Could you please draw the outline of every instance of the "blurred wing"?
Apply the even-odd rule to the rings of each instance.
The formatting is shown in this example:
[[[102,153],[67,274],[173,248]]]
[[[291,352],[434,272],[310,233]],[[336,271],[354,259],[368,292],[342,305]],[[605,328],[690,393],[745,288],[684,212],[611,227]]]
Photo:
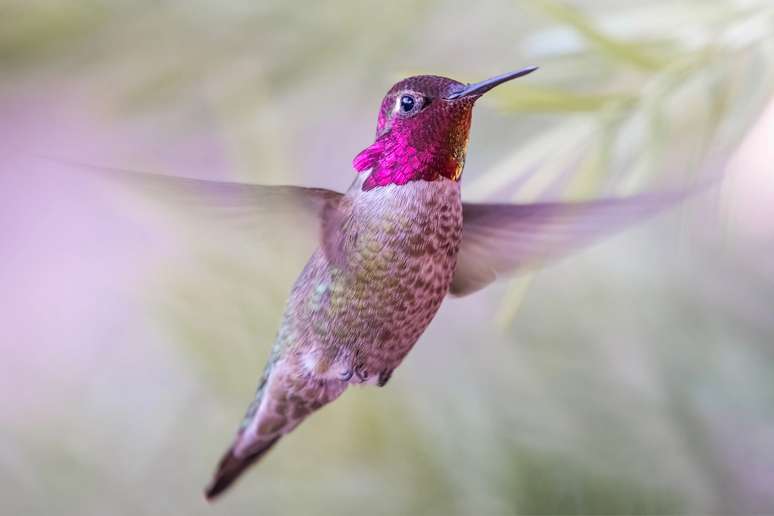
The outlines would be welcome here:
[[[551,202],[528,204],[463,204],[463,231],[457,265],[450,289],[451,295],[462,296],[475,292],[492,282],[499,276],[519,273],[545,262],[560,258],[572,251],[644,218],[654,214],[686,197],[686,192],[638,195],[626,198],[614,198],[583,202]]]
[[[78,164],[71,164],[76,168],[89,171],[91,176],[97,176],[111,191],[120,195],[128,193],[184,213],[200,217],[203,222],[214,225],[217,230],[240,230],[246,238],[257,238],[261,233],[291,237],[316,245],[322,245],[330,259],[338,261],[339,238],[338,232],[345,215],[340,212],[342,194],[328,189],[293,186],[272,186],[189,178]]]

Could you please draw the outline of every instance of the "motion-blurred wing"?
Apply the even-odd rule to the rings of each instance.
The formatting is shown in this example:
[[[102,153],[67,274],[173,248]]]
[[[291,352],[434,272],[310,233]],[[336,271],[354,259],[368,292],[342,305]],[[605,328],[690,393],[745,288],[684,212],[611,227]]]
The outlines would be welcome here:
[[[498,276],[515,274],[545,262],[560,258],[572,251],[655,213],[686,197],[685,191],[678,193],[650,194],[621,198],[614,198],[583,202],[551,202],[528,204],[463,204],[463,232],[457,265],[450,289],[452,295],[463,296],[479,290],[495,280]]]
[[[303,240],[313,247],[321,244],[331,259],[336,260],[339,242],[338,232],[345,215],[340,212],[342,194],[328,189],[293,186],[272,186],[189,178],[78,164],[71,164],[76,168],[89,171],[91,176],[96,176],[112,193],[141,198],[188,215],[198,216],[202,223],[213,224],[216,230],[238,230],[247,238],[257,238],[262,234]]]

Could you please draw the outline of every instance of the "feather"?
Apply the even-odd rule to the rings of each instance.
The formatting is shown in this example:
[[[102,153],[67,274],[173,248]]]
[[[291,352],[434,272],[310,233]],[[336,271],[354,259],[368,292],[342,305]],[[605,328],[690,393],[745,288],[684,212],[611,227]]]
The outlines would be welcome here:
[[[627,197],[575,202],[541,202],[529,204],[486,204],[464,203],[462,239],[455,272],[449,292],[455,296],[464,296],[479,290],[494,281],[500,276],[516,274],[561,257],[604,236],[657,213],[687,197],[693,190],[645,194]]]
[[[55,160],[78,170],[87,172],[106,184],[112,194],[136,194],[169,208],[173,208],[187,216],[195,216],[215,225],[217,230],[235,230],[246,239],[255,239],[262,230],[291,237],[304,243],[310,255],[317,246],[323,247],[326,254],[333,263],[341,262],[339,255],[340,227],[346,217],[339,210],[343,194],[328,189],[281,185],[263,185],[182,177]]]

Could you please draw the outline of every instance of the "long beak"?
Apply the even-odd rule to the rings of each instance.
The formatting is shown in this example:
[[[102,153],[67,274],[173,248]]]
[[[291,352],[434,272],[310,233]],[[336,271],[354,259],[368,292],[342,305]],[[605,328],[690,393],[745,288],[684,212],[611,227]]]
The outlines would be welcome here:
[[[538,66],[531,66],[517,71],[504,74],[476,83],[462,86],[459,90],[452,92],[445,97],[446,100],[452,100],[474,96],[478,97],[497,86],[501,84],[529,74],[537,70]]]

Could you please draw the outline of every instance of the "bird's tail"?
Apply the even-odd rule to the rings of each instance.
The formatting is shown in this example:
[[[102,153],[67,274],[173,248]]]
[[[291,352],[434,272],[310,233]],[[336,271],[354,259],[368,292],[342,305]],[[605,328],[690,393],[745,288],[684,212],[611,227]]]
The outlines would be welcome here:
[[[214,499],[229,487],[242,473],[246,469],[258,460],[280,439],[281,435],[264,442],[255,449],[245,456],[236,456],[234,445],[228,449],[221,459],[211,482],[205,489],[205,496],[208,501],[212,501]]]
[[[288,369],[285,364],[276,364],[273,370],[270,364],[259,387],[256,398],[249,408],[234,442],[222,458],[211,482],[205,490],[205,497],[210,501],[226,490],[247,468],[264,456],[267,451],[284,435],[290,432],[308,415],[339,396],[346,389],[347,383],[340,380],[331,381],[299,376],[294,369]]]

